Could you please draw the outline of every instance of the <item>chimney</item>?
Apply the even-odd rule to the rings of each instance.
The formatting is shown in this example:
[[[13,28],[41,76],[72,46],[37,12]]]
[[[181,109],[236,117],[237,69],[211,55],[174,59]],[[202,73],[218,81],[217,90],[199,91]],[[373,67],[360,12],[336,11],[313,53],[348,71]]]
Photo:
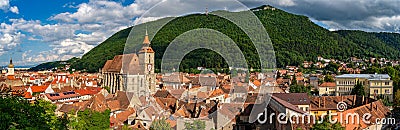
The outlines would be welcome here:
[[[353,95],[353,101],[352,105],[355,106],[356,95]]]
[[[373,109],[372,106],[373,108],[373,102],[371,102],[370,105],[370,111],[374,110]]]
[[[176,100],[175,111],[175,112],[178,111],[179,105],[179,100]]]
[[[362,96],[362,104],[364,104],[365,103],[364,98],[364,96]]]
[[[322,107],[321,106],[321,97],[319,97],[318,100],[318,108]]]

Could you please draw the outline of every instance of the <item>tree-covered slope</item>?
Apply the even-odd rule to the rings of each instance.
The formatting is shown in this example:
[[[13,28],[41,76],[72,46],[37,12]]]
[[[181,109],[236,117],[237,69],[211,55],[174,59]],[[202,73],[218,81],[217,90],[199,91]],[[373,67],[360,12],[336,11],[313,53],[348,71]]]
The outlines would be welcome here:
[[[395,59],[399,58],[400,54],[399,49],[400,34],[390,33],[376,33],[359,31],[345,30],[337,31],[337,33],[341,35],[343,37],[350,40],[358,45],[359,45],[360,48],[364,50],[367,56],[376,57],[383,57],[388,58]],[[361,58],[364,55],[360,55]]]
[[[314,60],[318,56],[322,56],[326,58],[333,58],[344,59],[352,56],[365,57],[375,56],[376,57],[384,57],[397,59],[400,53],[399,48],[400,35],[395,33],[368,33],[360,31],[344,31],[332,32],[317,25],[304,16],[292,14],[278,9],[274,10],[269,9],[253,11],[256,16],[257,16],[264,26],[273,43],[276,55],[278,68],[287,65],[297,65],[301,64],[303,60]],[[239,47],[243,52],[249,65],[254,68],[258,68],[259,64],[255,49],[247,35],[234,24],[223,18],[213,15],[193,14],[176,18],[168,23],[160,30],[156,34],[152,40],[152,47],[156,52],[156,67],[159,68],[161,59],[166,48],[170,42],[183,33],[190,30],[201,28],[207,28],[216,30],[230,37]],[[90,72],[95,72],[104,65],[105,61],[111,59],[116,55],[124,53],[124,45],[131,29],[130,27],[115,34],[105,41],[84,55],[81,59],[74,63],[72,63],[72,67],[79,70],[86,70]],[[208,50],[200,49],[186,55],[184,60],[181,64],[181,66],[194,68],[198,66],[211,67],[226,67],[224,60],[217,54]],[[164,19],[154,21],[136,26],[147,26],[153,24],[161,24]],[[225,12],[234,15],[240,16],[242,12]],[[136,50],[129,50],[134,52]]]

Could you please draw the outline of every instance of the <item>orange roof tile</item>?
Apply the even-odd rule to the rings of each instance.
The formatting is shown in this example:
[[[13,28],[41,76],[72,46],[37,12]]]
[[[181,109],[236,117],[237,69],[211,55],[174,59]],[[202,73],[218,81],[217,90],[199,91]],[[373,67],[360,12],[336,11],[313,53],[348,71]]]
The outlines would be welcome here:
[[[45,92],[45,90],[46,90],[48,86],[31,86],[30,88],[33,90],[31,91],[35,93],[36,92]]]
[[[321,84],[320,83],[319,87],[336,87],[336,86],[335,82],[325,82]]]

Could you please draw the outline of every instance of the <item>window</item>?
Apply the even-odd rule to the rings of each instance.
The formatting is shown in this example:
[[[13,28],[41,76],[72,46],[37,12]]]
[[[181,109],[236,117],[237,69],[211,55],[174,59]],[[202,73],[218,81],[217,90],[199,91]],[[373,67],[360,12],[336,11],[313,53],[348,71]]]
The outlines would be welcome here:
[[[374,93],[377,93],[378,95],[378,90],[376,89],[375,88]]]
[[[389,82],[385,82],[385,85],[389,85]]]
[[[389,89],[385,89],[385,93],[388,94],[390,93],[390,90]]]
[[[143,123],[144,126],[146,126],[146,123]]]

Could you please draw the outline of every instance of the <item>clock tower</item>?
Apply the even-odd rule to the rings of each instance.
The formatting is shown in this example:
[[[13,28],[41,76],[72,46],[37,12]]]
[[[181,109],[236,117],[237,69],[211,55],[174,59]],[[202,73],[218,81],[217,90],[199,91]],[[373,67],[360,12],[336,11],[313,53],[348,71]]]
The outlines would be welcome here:
[[[14,66],[12,62],[12,58],[10,58],[10,64],[9,64],[7,69],[8,71],[7,70],[7,75],[14,75]]]
[[[152,94],[156,92],[156,88],[155,90],[156,84],[156,77],[154,71],[154,57],[155,53],[151,47],[150,46],[151,43],[150,42],[147,30],[146,31],[146,35],[145,35],[142,47],[138,54],[139,60],[139,64],[142,69],[144,72],[143,72],[146,78],[146,86],[148,86]]]

